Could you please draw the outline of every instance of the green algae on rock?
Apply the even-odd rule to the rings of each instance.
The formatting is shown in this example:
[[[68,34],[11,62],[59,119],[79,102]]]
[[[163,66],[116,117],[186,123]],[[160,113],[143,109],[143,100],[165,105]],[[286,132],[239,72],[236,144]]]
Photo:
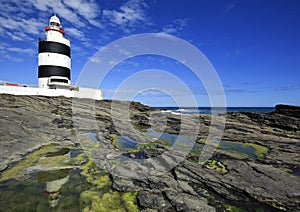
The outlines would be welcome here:
[[[61,179],[66,177],[70,174],[70,170],[68,169],[57,169],[59,170],[44,171],[40,171],[37,173],[37,177],[38,181],[43,183],[58,180],[56,179]]]
[[[109,211],[130,212],[134,212],[138,211],[138,207],[136,205],[136,200],[137,192],[132,193],[134,192],[129,193],[129,192],[124,193],[110,190],[110,191],[105,193],[101,196],[100,197],[99,192],[91,190],[89,190],[82,193],[80,198],[80,202],[81,206],[82,207],[84,212],[94,212]]]
[[[73,211],[71,212],[81,211],[80,206],[78,201],[80,193],[89,188],[91,186],[86,183],[84,179],[80,174],[78,169],[72,169],[66,178],[62,178],[60,181],[56,182],[52,181],[52,183],[48,185],[48,190],[46,186],[46,182],[41,182],[37,179],[36,175],[33,175],[29,178],[23,181],[10,179],[12,180],[2,181],[0,183],[0,204],[1,206],[0,211]]]
[[[70,152],[70,149],[68,148],[60,148],[55,151],[47,152],[45,155],[45,157],[50,157],[64,155]]]
[[[226,174],[220,174],[197,163],[186,160],[160,178],[156,180],[149,179],[127,180],[120,182],[113,177],[113,189],[120,191],[138,191],[138,204],[141,210],[150,211],[160,206],[159,210],[171,210],[197,211],[201,208],[220,211],[224,211],[223,202],[245,210],[274,211],[280,211],[271,205],[273,201],[277,207],[283,207],[288,211],[299,211],[299,179],[289,170],[298,169],[299,159],[299,111],[276,111],[272,113],[266,114],[258,113],[229,113],[214,116],[222,118],[226,116],[226,127],[223,135],[224,143],[228,148],[217,148],[212,159],[222,162],[228,171]],[[72,115],[72,99],[57,97],[19,96],[1,95],[0,120],[1,124],[1,159],[0,170],[11,170],[17,163],[9,168],[5,167],[14,161],[18,161],[21,157],[39,146],[46,145],[53,142],[57,143],[62,147],[68,147],[78,143],[73,127],[76,121]],[[111,119],[111,105],[113,101],[105,100],[95,102],[95,114],[90,115],[85,111],[91,107],[90,102],[83,100],[79,110],[84,114],[80,119],[81,124],[76,132],[93,132],[99,139],[94,142],[100,144],[100,148],[95,146],[98,152],[83,150],[90,156],[94,153],[99,153],[95,159],[95,164],[100,165],[110,159],[117,159],[125,151],[121,149],[116,150],[117,155],[113,154],[108,150],[113,150],[112,141],[107,132],[129,136],[137,140],[141,143],[146,143],[125,124],[121,126],[124,133],[119,132]],[[47,169],[58,168],[65,168],[65,164],[70,167],[70,180],[61,188],[60,200],[53,210],[58,211],[80,211],[84,210],[79,205],[80,195],[91,190],[92,184],[87,182],[86,178],[80,174],[83,165],[87,164],[88,160],[83,156],[68,158],[68,154],[52,157],[45,157],[46,151],[32,167],[44,163]],[[7,211],[24,211],[32,209],[36,211],[49,211],[48,197],[45,192],[45,183],[31,182],[33,178],[26,178],[30,181],[7,180],[0,182],[0,205],[7,207],[1,209]],[[130,123],[154,123],[153,129],[176,135],[180,134],[180,117],[163,114],[167,124],[166,128],[159,127],[166,122],[153,122],[153,114],[144,106],[136,104],[131,109]],[[192,126],[200,118],[198,137],[206,137],[210,130],[218,130],[218,125],[209,127],[211,116],[194,115],[186,118]],[[169,148],[167,142],[158,141],[160,147],[146,147],[145,152],[150,157],[156,157]],[[203,191],[189,188],[188,186],[178,187],[189,183],[201,184],[211,194],[215,194],[216,204],[211,201],[209,196],[203,195]],[[120,101],[115,104],[117,109],[117,119],[123,124],[123,116],[127,122],[128,116],[124,117],[124,102]],[[115,196],[108,185],[107,190],[99,194],[97,190],[93,195],[103,201],[108,197]],[[264,149],[256,151],[255,147],[247,145],[251,143],[269,148],[268,153]],[[97,125],[95,128],[88,123],[96,118]],[[160,205],[155,205],[157,197],[163,197]],[[104,177],[98,184],[105,184],[108,179]],[[39,189],[33,192],[35,184],[39,184]],[[139,197],[147,197],[147,201],[140,201]],[[88,211],[92,209],[91,205],[85,205]],[[129,202],[134,205],[134,195],[130,194],[133,200]],[[57,124],[58,115],[63,122]],[[199,152],[195,152],[194,158],[197,159]],[[125,203],[118,197],[115,201]],[[183,197],[190,202],[187,204],[183,201]],[[147,195],[140,195],[143,191]],[[104,146],[110,147],[105,150]],[[17,185],[12,186],[16,181]],[[110,193],[104,196],[105,192]]]
[[[286,211],[288,210],[284,207],[280,206],[277,204],[273,202],[271,205],[273,207],[281,211]]]
[[[211,159],[206,161],[202,163],[200,163],[200,164],[209,169],[215,170],[216,172],[224,174],[228,172],[228,171],[225,166],[225,165],[220,162],[221,161],[211,160]]]
[[[118,140],[118,136],[115,134],[109,134],[110,138],[111,136],[112,141],[112,145],[117,149],[119,149]]]
[[[23,173],[26,168],[28,168],[36,166],[42,166],[41,170],[42,169],[47,169],[47,168],[51,169],[70,168],[72,167],[68,162],[67,160],[69,156],[67,155],[61,155],[53,157],[43,157],[48,153],[54,151],[57,145],[55,144],[49,144],[51,145],[47,145],[43,146],[36,150],[28,154],[27,154],[25,158],[19,161],[14,165],[1,173],[0,181],[6,180],[12,178],[19,178],[23,176]],[[55,167],[59,167],[60,168],[55,168]]]
[[[221,141],[218,148],[228,151],[237,152],[237,153],[247,155],[254,159],[263,159],[269,151],[267,147],[260,145],[252,143],[235,142],[231,141]]]
[[[212,144],[205,138],[201,138],[196,142],[202,145],[209,144],[209,145],[213,145],[219,149],[235,153],[246,155],[254,159],[264,159],[267,154],[269,150],[267,147],[261,145],[248,142],[247,143],[239,142],[234,141],[222,140],[217,144]]]
[[[24,170],[36,167],[36,178],[38,184],[46,184],[45,190],[49,196],[49,207],[55,207],[59,205],[64,208],[63,203],[59,204],[62,194],[60,194],[62,186],[68,183],[69,179],[71,164],[76,164],[76,161],[81,171],[81,175],[84,177],[85,181],[91,185],[88,189],[82,191],[78,196],[81,210],[86,211],[102,211],[106,210],[113,211],[111,210],[120,211],[138,211],[136,200],[137,192],[120,192],[111,190],[112,183],[109,174],[96,167],[92,159],[88,157],[85,153],[82,153],[72,159],[66,160],[69,155],[67,154],[62,155],[56,154],[50,157],[43,157],[50,152],[54,152],[56,145],[47,145],[49,146],[44,146],[37,150],[29,154],[21,161],[11,168],[3,172],[1,180],[2,181],[12,178],[17,178],[21,177]],[[43,206],[39,206],[45,209],[47,207],[43,202]],[[68,170],[64,167],[70,163]],[[27,207],[33,207],[31,204]],[[51,167],[54,163],[55,167]],[[95,147],[94,145],[88,147]],[[43,166],[47,164],[47,167]]]
[[[80,202],[81,206],[85,212],[110,211],[138,211],[138,208],[136,204],[136,200],[137,192],[119,192],[111,190],[112,182],[108,173],[106,173],[95,166],[94,162],[91,158],[87,158],[88,162],[81,166],[82,170],[81,173],[92,186],[90,189],[83,192],[80,197]]]
[[[267,147],[260,145],[251,143],[247,143],[245,144],[251,146],[255,149],[255,153],[259,159],[263,159],[265,157],[269,150]]]

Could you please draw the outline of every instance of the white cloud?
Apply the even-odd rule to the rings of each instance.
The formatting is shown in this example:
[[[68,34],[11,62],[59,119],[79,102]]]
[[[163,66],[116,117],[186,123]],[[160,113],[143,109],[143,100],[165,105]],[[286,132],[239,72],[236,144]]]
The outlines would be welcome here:
[[[111,60],[110,62],[109,60],[109,65],[113,65],[113,66],[117,64],[117,61],[113,60]]]
[[[14,30],[15,29],[19,29],[17,28],[21,27],[21,23],[19,21],[7,18],[0,17],[0,24],[3,28],[10,29]]]
[[[80,27],[82,27],[86,26],[84,20],[95,26],[99,26],[98,22],[94,19],[99,15],[100,15],[100,9],[98,5],[95,1],[73,0],[29,0],[30,3],[37,9],[41,11],[47,12],[51,12],[56,13],[61,17],[70,22],[75,24]]]
[[[1,62],[5,61],[2,59],[9,60],[15,62],[22,62],[25,61],[21,58],[20,57],[21,54],[24,54],[31,55],[31,56],[36,54],[35,50],[30,48],[25,48],[11,47],[7,44],[3,43],[5,44],[0,44],[0,53],[1,57],[0,62]],[[16,53],[18,53],[18,56],[16,56]]]
[[[75,28],[71,28],[67,27],[69,28],[65,28],[66,33],[73,37],[74,37],[79,40],[85,40],[85,36],[84,32],[81,31]]]
[[[25,18],[27,13],[33,13],[34,11],[32,7],[28,2],[27,0],[1,0],[0,5],[0,16],[8,18],[13,18],[20,17]],[[12,15],[13,13],[13,17]]]
[[[85,25],[80,19],[76,13],[75,13],[69,8],[64,5],[61,0],[29,0],[30,3],[37,9],[41,11],[55,13],[59,14],[59,17],[61,17],[65,19],[70,22],[75,23],[79,26],[85,26]]]
[[[12,56],[6,53],[4,54],[1,55],[1,56],[6,59],[14,62],[23,62],[23,58],[22,60],[21,58]]]
[[[25,36],[27,35],[23,33],[18,32],[20,33],[15,33],[7,31],[4,31],[4,33],[2,33],[11,39],[15,41],[23,41],[27,39],[25,38],[29,36]]]
[[[129,61],[126,63],[135,67],[139,67],[139,63],[137,62]]]
[[[44,24],[40,22],[36,19],[35,18],[32,18],[28,19],[21,19],[22,24],[21,29],[21,30],[30,34],[34,34],[36,35],[40,33],[44,26]]]
[[[146,12],[146,9],[148,6],[145,1],[141,0],[129,0],[117,10],[109,10],[107,9],[103,10],[103,19],[110,25],[114,25],[122,28],[124,32],[129,32],[131,27],[132,28],[133,28],[140,24],[141,25],[146,25],[150,24],[150,22]]]
[[[225,13],[229,12],[237,6],[232,2],[231,2],[225,6],[224,12],[227,12]]]
[[[27,41],[35,41],[35,47],[38,36],[43,34],[43,29],[46,25],[50,16],[55,12],[59,17],[64,19],[71,23],[72,27],[66,28],[67,34],[81,41],[84,46],[91,46],[90,40],[86,37],[84,31],[80,30],[89,24],[93,26],[101,26],[97,20],[97,18],[101,13],[100,8],[95,0],[78,0],[74,1],[66,0],[1,0],[0,5],[0,38],[10,39],[12,42],[16,41],[13,46],[17,47],[22,42],[26,42],[32,45],[33,43]],[[1,57],[6,59],[10,59],[16,61],[13,56],[9,56],[9,51],[6,55],[2,54]],[[17,51],[20,53],[31,53],[24,51]],[[63,25],[67,23],[63,20]]]
[[[162,92],[158,90],[150,89],[151,90],[146,90],[141,92],[141,94],[150,95],[154,96],[167,95]]]
[[[191,93],[186,90],[180,89],[175,88],[177,87],[170,87],[165,90],[158,89],[154,88],[145,89],[144,87],[134,88],[127,87],[124,87],[120,88],[103,88],[103,92],[109,97],[112,98],[113,96],[117,96],[119,100],[119,98],[125,98],[122,100],[131,100],[127,98],[139,95],[159,96],[164,96],[166,97],[171,95],[174,99],[175,96],[176,98],[181,97],[190,97]],[[173,91],[169,93],[165,91]]]
[[[146,13],[148,6],[145,2],[145,0],[128,0],[118,8],[110,10],[105,8],[101,14],[101,8],[96,0],[2,0],[0,3],[0,31],[2,36],[6,36],[15,41],[33,40],[33,35],[37,35],[42,34],[43,28],[47,22],[46,18],[55,13],[60,17],[71,23],[71,30],[67,33],[82,41],[86,41],[82,44],[86,46],[91,46],[91,42],[84,37],[84,30],[92,30],[91,26],[95,26],[102,29],[101,38],[106,36],[109,39],[112,32],[111,28],[113,27],[117,31],[122,31],[128,33],[134,30],[142,27],[150,23],[149,19]],[[63,27],[66,22],[63,21]]]
[[[100,63],[101,62],[101,58],[97,57],[93,57],[89,58],[89,61],[93,63]]]
[[[1,32],[2,31],[4,35],[5,35],[13,40],[19,41],[24,40],[32,40],[31,35],[38,35],[41,31],[42,28],[43,30],[43,24],[38,21],[38,20],[33,18],[27,19],[15,18],[17,19],[12,19],[0,17],[0,25],[2,28]]]
[[[30,3],[37,9],[43,11],[49,10],[52,6],[50,5],[54,4],[56,4],[59,2],[55,1],[56,2],[49,0],[29,0]]]
[[[28,54],[32,55],[36,53],[34,49],[28,48],[20,48],[14,47],[10,47],[6,49],[11,52],[22,53]]]
[[[43,28],[47,25],[48,19],[54,12],[61,20],[67,36],[70,36],[71,40],[74,39],[81,41],[77,51],[75,46],[72,46],[72,50],[79,54],[82,52],[79,48],[86,48],[93,49],[101,42],[111,41],[112,37],[127,34],[139,32],[143,29],[152,24],[150,18],[147,13],[148,5],[146,0],[125,0],[119,7],[110,9],[104,8],[95,0],[1,0],[0,5],[0,38],[10,39],[16,48],[21,42],[26,42],[31,44],[36,46],[37,38],[43,36]],[[186,24],[186,19],[178,19],[162,29],[164,33],[175,34],[184,28]],[[95,33],[89,33],[98,30],[93,27],[97,27],[101,29],[101,33],[97,34],[97,39],[91,37],[95,37]],[[129,55],[129,52],[120,49],[120,54]]]
[[[12,52],[23,53],[30,54],[34,54],[34,50],[32,49],[28,49],[30,48],[26,49],[14,47],[8,47],[10,48],[5,49]]]
[[[76,0],[77,1],[71,0],[64,0],[63,3],[73,9],[78,12],[78,14],[82,16],[86,19],[88,20],[92,20],[96,18],[99,14],[100,8],[94,1]]]
[[[128,56],[132,54],[132,53],[125,49],[119,49],[119,53],[123,55]]]
[[[170,34],[175,35],[182,31],[187,25],[188,19],[186,18],[183,19],[175,19],[175,20],[171,22],[173,23],[166,25],[168,26],[163,27],[163,29],[161,33]]]

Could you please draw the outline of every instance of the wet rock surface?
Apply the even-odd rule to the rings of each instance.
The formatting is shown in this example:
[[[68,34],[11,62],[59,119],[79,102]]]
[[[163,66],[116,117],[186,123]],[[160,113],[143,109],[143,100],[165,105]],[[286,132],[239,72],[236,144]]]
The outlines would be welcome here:
[[[99,167],[110,170],[114,190],[122,192],[138,192],[137,203],[141,211],[225,211],[232,206],[240,208],[246,211],[254,211],[259,208],[268,211],[278,211],[282,210],[295,211],[300,211],[300,180],[299,176],[300,164],[300,107],[296,107],[281,105],[276,106],[275,111],[267,114],[248,112],[230,113],[217,115],[213,118],[220,121],[227,119],[222,140],[241,145],[248,145],[250,149],[255,148],[256,157],[219,147],[214,153],[209,164],[198,162],[199,155],[171,149],[168,145],[160,140],[155,141],[155,145],[150,145],[151,139],[145,135],[149,128],[176,135],[180,133],[189,136],[194,135],[197,143],[204,144],[211,126],[211,115],[187,115],[183,118],[179,116],[162,113],[158,110],[136,103],[117,101],[112,102],[107,100],[100,101],[82,100],[59,97],[51,98],[47,97],[0,95],[0,140],[1,144],[0,153],[0,170],[4,171],[12,163],[18,161],[34,150],[52,143],[57,143],[61,147],[79,144],[78,135],[84,133],[95,133],[100,143],[99,149],[91,151],[91,155]],[[126,150],[117,149],[113,136],[125,135],[142,144],[141,150],[150,160],[142,160],[132,157],[127,158],[123,156]],[[212,130],[222,130],[217,121]],[[138,155],[134,151],[127,155]],[[140,173],[139,178],[135,173]]]

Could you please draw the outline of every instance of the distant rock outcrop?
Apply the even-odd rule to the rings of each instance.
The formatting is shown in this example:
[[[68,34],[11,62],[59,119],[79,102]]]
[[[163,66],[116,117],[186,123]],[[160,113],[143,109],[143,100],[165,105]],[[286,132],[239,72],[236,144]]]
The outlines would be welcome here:
[[[275,111],[276,113],[285,115],[293,117],[300,118],[300,107],[298,106],[293,106],[280,104],[275,106]]]

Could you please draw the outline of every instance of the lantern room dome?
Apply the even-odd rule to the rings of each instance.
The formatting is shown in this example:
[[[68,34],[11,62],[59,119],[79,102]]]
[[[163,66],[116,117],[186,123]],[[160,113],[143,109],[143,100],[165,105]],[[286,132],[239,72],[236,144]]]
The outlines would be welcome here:
[[[49,24],[50,26],[54,26],[61,27],[60,21],[58,17],[55,15],[53,15],[50,19]]]

